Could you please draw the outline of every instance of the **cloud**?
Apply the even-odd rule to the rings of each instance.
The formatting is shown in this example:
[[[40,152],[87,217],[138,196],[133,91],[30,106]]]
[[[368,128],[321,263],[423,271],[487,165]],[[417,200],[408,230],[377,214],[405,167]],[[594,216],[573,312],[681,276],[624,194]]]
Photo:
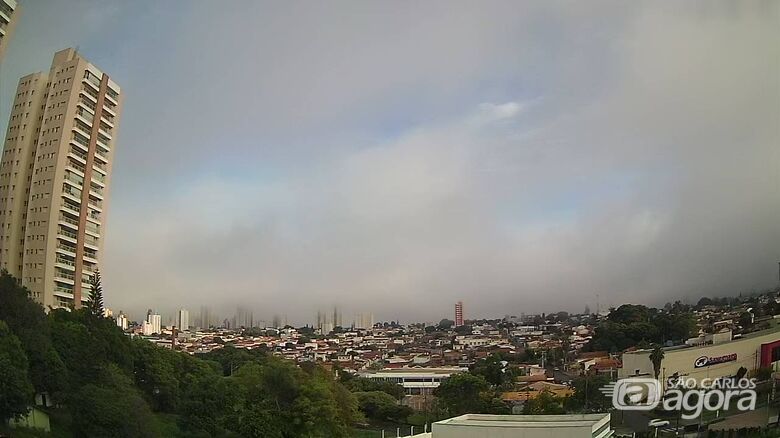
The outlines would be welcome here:
[[[297,323],[311,322],[317,309],[339,304],[345,312],[372,311],[381,319],[438,320],[451,314],[454,301],[464,300],[467,317],[595,308],[597,293],[602,307],[630,302],[660,305],[669,300],[729,294],[775,285],[780,243],[780,109],[778,9],[774,3],[690,2],[686,3],[608,2],[589,4],[493,2],[483,3],[314,4],[248,2],[215,9],[210,2],[134,3],[147,14],[111,13],[112,26],[100,41],[83,35],[82,52],[118,80],[127,96],[119,137],[107,230],[105,275],[108,305],[135,312],[212,304],[225,316],[244,304],[265,320],[278,313]]]

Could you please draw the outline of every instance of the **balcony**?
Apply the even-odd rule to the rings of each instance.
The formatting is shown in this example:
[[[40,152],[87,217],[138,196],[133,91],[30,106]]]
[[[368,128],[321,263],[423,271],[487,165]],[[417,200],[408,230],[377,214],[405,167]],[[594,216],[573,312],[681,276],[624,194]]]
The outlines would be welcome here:
[[[99,225],[101,220],[100,213],[101,212],[90,210],[89,211],[87,218],[91,221],[93,221]]]
[[[78,216],[80,215],[80,205],[78,204],[63,201],[61,208],[65,211],[75,215]]]
[[[98,238],[88,234],[84,234],[84,244],[87,245],[92,246],[94,250],[98,250],[99,248],[99,240]]]
[[[80,118],[81,120],[77,119],[77,121],[82,121],[82,123],[85,123],[91,126],[93,124],[94,120],[94,114],[90,112],[83,108],[79,107],[76,111],[76,116]]]
[[[95,168],[104,175],[108,174],[107,173],[106,164],[104,164],[98,161],[94,161],[93,163]]]
[[[73,298],[73,288],[60,285],[55,285],[54,289],[54,293],[61,296],[65,296],[67,298]]]
[[[82,160],[84,162],[80,164],[86,165],[87,155],[87,154],[82,152],[78,150],[73,147],[71,147],[69,151],[69,155],[74,158],[78,160]]]
[[[61,281],[66,283],[70,283],[72,284],[74,282],[75,278],[74,274],[60,270],[61,269],[56,269],[55,272],[54,276],[56,281]]]
[[[94,102],[94,105],[98,104],[97,103],[97,93],[91,90],[90,88],[84,87],[80,92],[81,95],[87,97],[89,101],[90,100]]]
[[[72,255],[74,258],[76,254],[76,248],[72,246],[66,244],[62,242],[58,242],[55,248],[59,251],[63,251],[69,254],[73,254]]]
[[[66,171],[66,172],[64,180],[72,183],[76,185],[78,189],[82,189],[83,187],[83,178],[79,176],[72,173]]]
[[[80,200],[82,192],[82,190],[74,188],[70,185],[64,184],[63,187],[63,194],[65,194],[69,195],[73,197],[77,200]]]
[[[100,89],[100,79],[95,75],[88,71],[86,71],[84,79],[83,77],[83,82],[92,86],[96,91]]]
[[[76,145],[83,149],[86,153],[88,151],[88,147],[89,139],[74,129],[74,134],[71,139],[71,143]]]
[[[57,254],[56,258],[55,259],[55,263],[72,267],[75,267],[75,261],[73,260],[68,259]]]
[[[86,169],[85,165],[83,165],[77,161],[73,160],[69,160],[68,165],[72,168],[69,170],[74,170],[80,173],[79,177],[80,176],[83,177]]]
[[[88,109],[92,111],[93,115],[96,110],[96,104],[89,101],[90,100],[83,99],[79,99],[79,104]]]
[[[76,238],[77,240],[77,235],[76,233],[69,230],[63,229],[65,228],[60,227],[58,231],[58,232],[61,236],[65,236],[75,240]]]

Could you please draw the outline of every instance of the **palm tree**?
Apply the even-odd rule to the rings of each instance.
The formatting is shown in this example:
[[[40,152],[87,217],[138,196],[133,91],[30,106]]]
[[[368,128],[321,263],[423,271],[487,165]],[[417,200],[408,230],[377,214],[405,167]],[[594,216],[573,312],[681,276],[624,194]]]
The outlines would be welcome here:
[[[664,352],[661,346],[656,344],[653,349],[649,356],[650,361],[652,362],[654,374],[654,377],[657,381],[661,370],[661,365],[664,358]]]

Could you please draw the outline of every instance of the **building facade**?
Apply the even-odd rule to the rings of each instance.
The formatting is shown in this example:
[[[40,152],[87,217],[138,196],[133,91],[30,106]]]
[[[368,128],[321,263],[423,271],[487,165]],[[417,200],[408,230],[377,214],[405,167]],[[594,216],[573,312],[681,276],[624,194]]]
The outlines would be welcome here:
[[[20,79],[13,104],[0,167],[0,266],[19,279],[31,292],[32,298],[46,307],[79,307],[89,299],[89,281],[102,260],[106,209],[117,127],[122,99],[119,86],[71,48],[56,53],[49,71],[30,74]]]
[[[178,313],[177,324],[179,330],[189,330],[189,314],[188,310],[184,309],[180,309]]]
[[[659,378],[666,387],[668,377],[676,375],[699,379],[734,376],[742,366],[750,371],[759,368],[771,368],[776,371],[780,370],[780,329],[774,329],[753,333],[745,337],[706,345],[674,347],[664,349],[664,357],[662,361]],[[638,350],[622,354],[622,367],[617,375],[621,378],[636,376],[653,376],[654,370],[649,357],[652,350]]]
[[[460,300],[455,305],[455,326],[463,326],[464,324],[463,311],[463,304]]]
[[[14,0],[0,0],[0,61],[2,61],[4,54],[14,28],[16,21],[18,21],[19,9],[17,2]]]
[[[161,315],[157,314],[148,314],[147,318],[147,322],[148,322],[151,328],[151,333],[156,334],[162,334],[162,319]]]

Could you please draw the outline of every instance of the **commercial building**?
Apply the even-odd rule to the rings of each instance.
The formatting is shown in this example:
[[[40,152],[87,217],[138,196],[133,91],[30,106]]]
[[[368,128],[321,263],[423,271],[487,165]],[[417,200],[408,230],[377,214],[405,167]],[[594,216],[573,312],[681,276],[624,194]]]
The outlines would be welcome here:
[[[664,357],[661,365],[662,369],[659,377],[665,385],[668,378],[674,375],[690,377],[698,380],[706,378],[715,378],[735,375],[741,367],[751,370],[770,366],[774,370],[780,370],[780,329],[775,328],[754,333],[733,340],[730,333],[726,337],[722,334],[713,338],[712,344],[664,348]],[[623,365],[618,374],[620,378],[635,376],[653,376],[653,366],[649,357],[652,350],[638,350],[622,354]]]
[[[463,326],[464,324],[463,311],[463,304],[460,300],[455,305],[455,326]]]
[[[119,85],[71,48],[55,53],[49,73],[34,73],[20,78],[13,104],[0,167],[0,266],[19,279],[31,292],[32,298],[46,307],[79,307],[89,299],[89,281],[102,259],[105,228],[105,216],[121,97]]]
[[[433,423],[431,432],[417,435],[413,438],[573,438],[607,438],[613,435],[610,423],[610,414],[549,415],[503,415],[468,414]]]
[[[4,53],[14,29],[19,13],[18,3],[14,0],[0,0],[0,61],[2,61]]]

